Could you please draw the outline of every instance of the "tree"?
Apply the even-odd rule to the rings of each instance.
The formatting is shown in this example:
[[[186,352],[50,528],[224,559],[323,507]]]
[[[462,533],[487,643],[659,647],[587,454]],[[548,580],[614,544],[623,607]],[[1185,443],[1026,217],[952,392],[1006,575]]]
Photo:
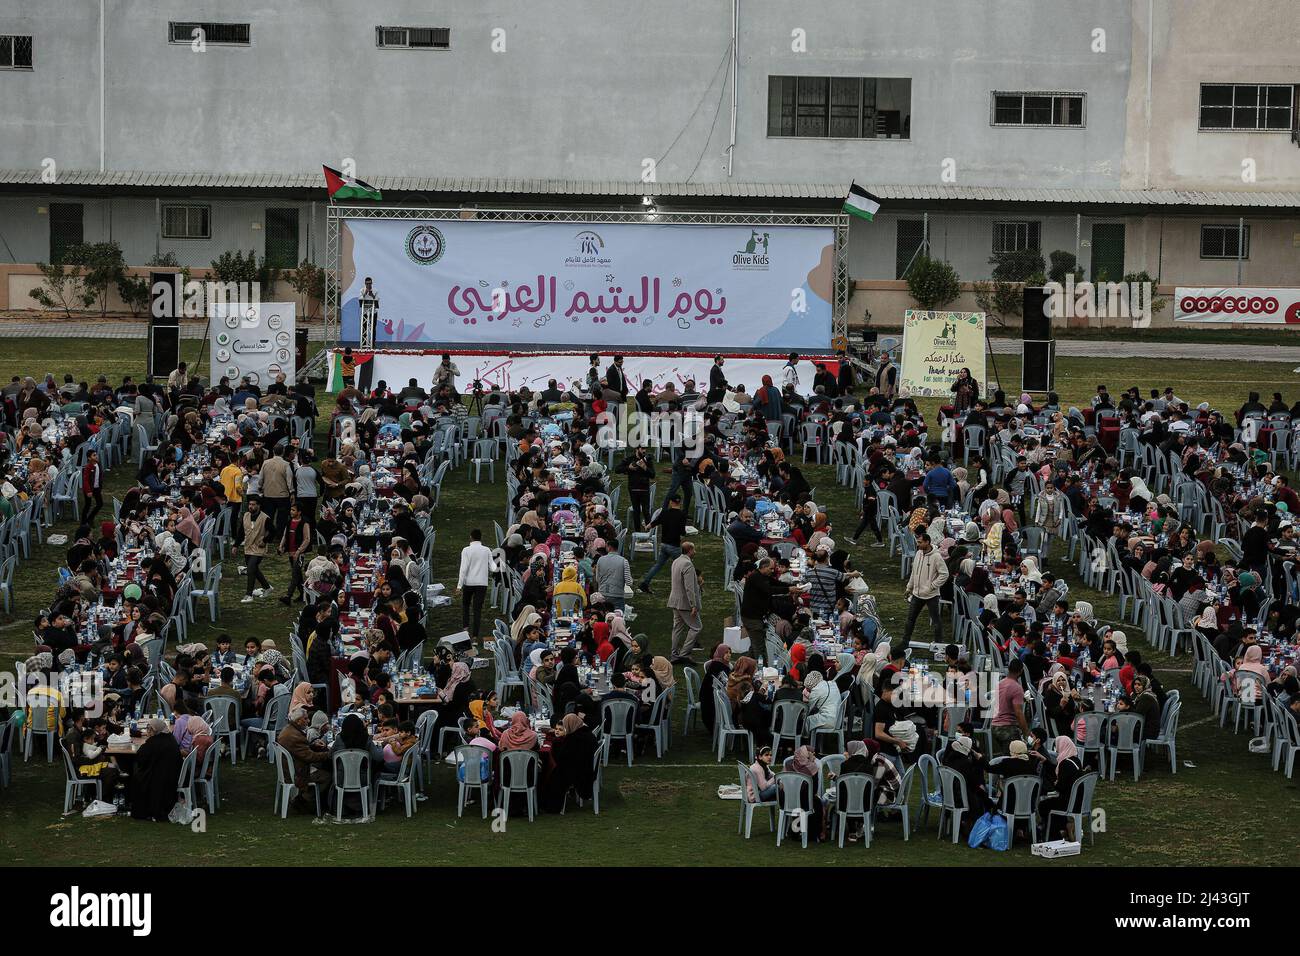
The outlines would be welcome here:
[[[133,317],[138,317],[142,311],[148,308],[151,302],[151,287],[147,276],[137,277],[124,274],[117,280],[118,295],[131,311]]]
[[[923,310],[932,311],[940,308],[957,299],[960,294],[960,280],[955,270],[947,262],[919,255],[913,262],[906,275],[909,292],[913,298]]]
[[[1083,281],[1084,271],[1077,263],[1077,259],[1074,254],[1063,250],[1057,250],[1050,253],[1050,267],[1048,271],[1048,277],[1051,281],[1064,285],[1071,274],[1076,283]]]
[[[37,262],[37,267],[43,277],[43,283],[28,294],[45,309],[63,309],[67,318],[72,318],[72,307],[87,308],[95,303],[95,295],[86,290],[77,269],[68,269],[62,262],[44,263]]]
[[[246,283],[250,286],[255,283],[266,290],[268,294],[280,275],[280,270],[268,264],[265,256],[259,260],[253,251],[249,250],[246,255],[240,251],[231,252],[227,251],[211,263],[215,279],[221,283]]]
[[[1023,308],[1023,284],[999,280],[995,280],[988,282],[973,282],[973,289],[976,301],[980,309],[999,326],[1005,326],[1007,318],[1020,315]]]
[[[1169,297],[1159,297],[1155,291],[1157,285],[1154,279],[1146,270],[1139,272],[1125,274],[1122,281],[1130,287],[1134,284],[1150,284],[1152,291],[1150,310],[1151,314],[1150,318],[1154,319],[1155,315],[1163,310],[1169,300]]]
[[[991,276],[994,281],[1030,283],[1044,276],[1045,264],[1040,252],[1032,248],[1009,252],[996,253],[990,257],[989,262],[993,267]]]
[[[315,318],[325,295],[325,270],[304,259],[295,270],[289,273],[288,280],[291,286],[302,301],[304,318]]]
[[[81,277],[87,306],[99,302],[101,318],[106,316],[109,290],[125,275],[125,263],[120,244],[111,240],[107,242],[79,244],[69,248],[65,257],[66,263],[78,265],[83,269]]]

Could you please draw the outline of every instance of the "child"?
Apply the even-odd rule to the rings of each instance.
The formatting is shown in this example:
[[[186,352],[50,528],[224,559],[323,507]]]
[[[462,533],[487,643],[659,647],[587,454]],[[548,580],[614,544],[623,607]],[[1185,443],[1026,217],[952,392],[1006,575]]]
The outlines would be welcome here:
[[[344,388],[350,388],[354,387],[356,362],[350,347],[346,347],[341,358],[341,372]]]

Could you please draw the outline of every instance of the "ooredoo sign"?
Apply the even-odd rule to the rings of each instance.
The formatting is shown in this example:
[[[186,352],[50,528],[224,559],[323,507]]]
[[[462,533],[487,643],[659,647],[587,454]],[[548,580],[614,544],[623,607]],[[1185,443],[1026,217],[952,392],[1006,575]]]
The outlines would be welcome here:
[[[1235,323],[1300,325],[1300,289],[1254,288],[1219,288],[1177,287],[1174,302],[1174,317],[1176,321],[1196,323],[1231,324]]]

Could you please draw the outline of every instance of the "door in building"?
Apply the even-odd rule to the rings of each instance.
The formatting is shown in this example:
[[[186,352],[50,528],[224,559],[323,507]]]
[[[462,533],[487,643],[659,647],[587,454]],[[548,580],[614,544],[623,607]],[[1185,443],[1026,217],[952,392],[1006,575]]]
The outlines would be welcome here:
[[[1125,227],[1123,223],[1093,223],[1092,228],[1092,237],[1090,277],[1092,282],[1122,282],[1124,274],[1125,248]]]
[[[920,255],[924,241],[925,225],[923,220],[899,219],[897,223],[896,248],[896,279],[903,279],[914,259]]]
[[[62,263],[68,248],[84,243],[84,206],[80,203],[51,203],[49,209],[49,254],[51,263]]]
[[[266,208],[265,213],[265,256],[268,267],[280,269],[294,269],[298,266],[299,236],[299,210],[295,208]]]

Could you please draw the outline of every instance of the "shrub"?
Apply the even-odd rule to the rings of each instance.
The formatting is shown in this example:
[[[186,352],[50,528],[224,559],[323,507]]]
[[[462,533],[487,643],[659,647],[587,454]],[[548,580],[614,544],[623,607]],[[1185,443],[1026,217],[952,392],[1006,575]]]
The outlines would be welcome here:
[[[958,298],[960,291],[959,277],[956,271],[946,262],[924,256],[917,256],[906,275],[909,293],[923,310],[938,310]]]

